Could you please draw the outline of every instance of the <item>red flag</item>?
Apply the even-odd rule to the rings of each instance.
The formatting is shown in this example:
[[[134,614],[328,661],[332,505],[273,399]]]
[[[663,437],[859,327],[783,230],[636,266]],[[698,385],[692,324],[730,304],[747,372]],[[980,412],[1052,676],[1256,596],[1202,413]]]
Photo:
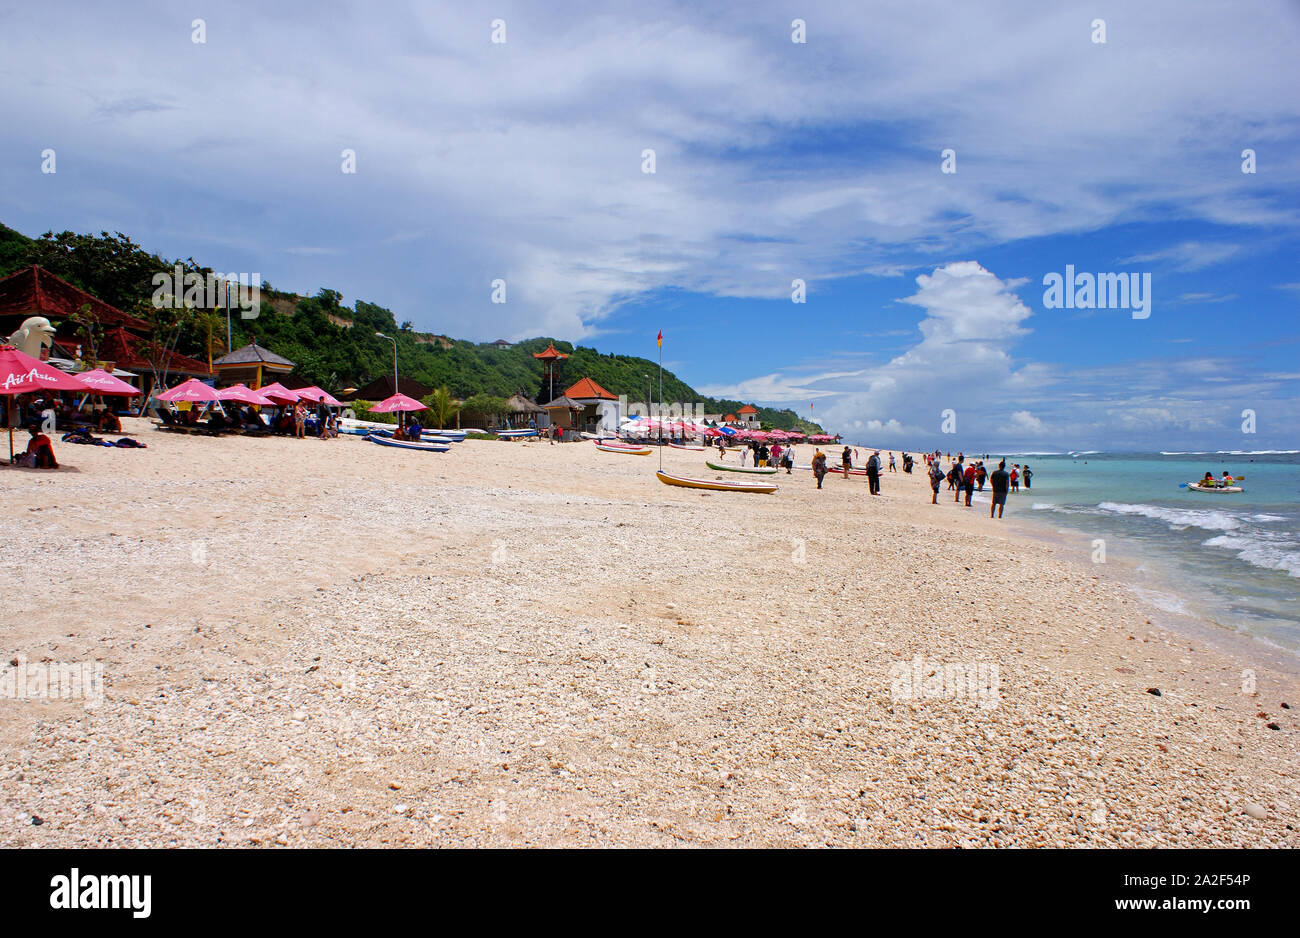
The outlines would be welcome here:
[[[662,348],[663,335],[661,329],[658,333],[657,340],[658,347]]]

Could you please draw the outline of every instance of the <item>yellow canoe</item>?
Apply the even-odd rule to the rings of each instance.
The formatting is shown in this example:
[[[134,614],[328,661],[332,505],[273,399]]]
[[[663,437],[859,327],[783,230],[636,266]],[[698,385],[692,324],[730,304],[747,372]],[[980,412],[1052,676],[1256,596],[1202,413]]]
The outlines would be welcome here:
[[[778,485],[769,483],[728,482],[681,477],[658,471],[656,474],[660,481],[669,485],[691,488],[724,491],[731,491],[770,494],[775,493],[778,489]]]

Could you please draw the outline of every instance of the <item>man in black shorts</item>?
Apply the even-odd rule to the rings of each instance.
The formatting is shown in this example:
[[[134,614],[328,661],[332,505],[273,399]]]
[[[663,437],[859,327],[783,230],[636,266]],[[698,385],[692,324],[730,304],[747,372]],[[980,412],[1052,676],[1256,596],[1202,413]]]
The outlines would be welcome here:
[[[996,510],[996,517],[1000,519],[1006,502],[1010,482],[1010,478],[1005,468],[1005,460],[1001,460],[995,471],[991,474],[990,479],[992,490],[990,517],[995,517],[994,513]]]

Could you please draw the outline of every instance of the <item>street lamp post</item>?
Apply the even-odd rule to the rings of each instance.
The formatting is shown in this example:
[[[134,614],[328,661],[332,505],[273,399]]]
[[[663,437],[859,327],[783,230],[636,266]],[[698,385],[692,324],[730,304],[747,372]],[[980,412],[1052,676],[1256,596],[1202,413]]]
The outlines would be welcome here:
[[[395,338],[388,336],[381,332],[375,332],[376,337],[387,339],[393,343],[394,363],[394,394],[400,393],[398,378],[397,344]],[[399,427],[401,424],[401,417],[399,413]]]

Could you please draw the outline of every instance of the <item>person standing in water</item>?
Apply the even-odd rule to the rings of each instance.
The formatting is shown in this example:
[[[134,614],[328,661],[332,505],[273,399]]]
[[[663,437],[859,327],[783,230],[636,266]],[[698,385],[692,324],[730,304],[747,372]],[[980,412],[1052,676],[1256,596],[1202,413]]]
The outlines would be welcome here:
[[[1031,484],[1032,472],[1026,463],[1022,468],[1021,477],[1023,481],[1025,489],[1028,490],[1031,488]]]
[[[997,469],[990,476],[992,491],[990,513],[992,519],[996,510],[996,517],[1001,519],[1006,500],[1009,486],[1009,476],[1005,468],[1005,460],[1001,460]]]

